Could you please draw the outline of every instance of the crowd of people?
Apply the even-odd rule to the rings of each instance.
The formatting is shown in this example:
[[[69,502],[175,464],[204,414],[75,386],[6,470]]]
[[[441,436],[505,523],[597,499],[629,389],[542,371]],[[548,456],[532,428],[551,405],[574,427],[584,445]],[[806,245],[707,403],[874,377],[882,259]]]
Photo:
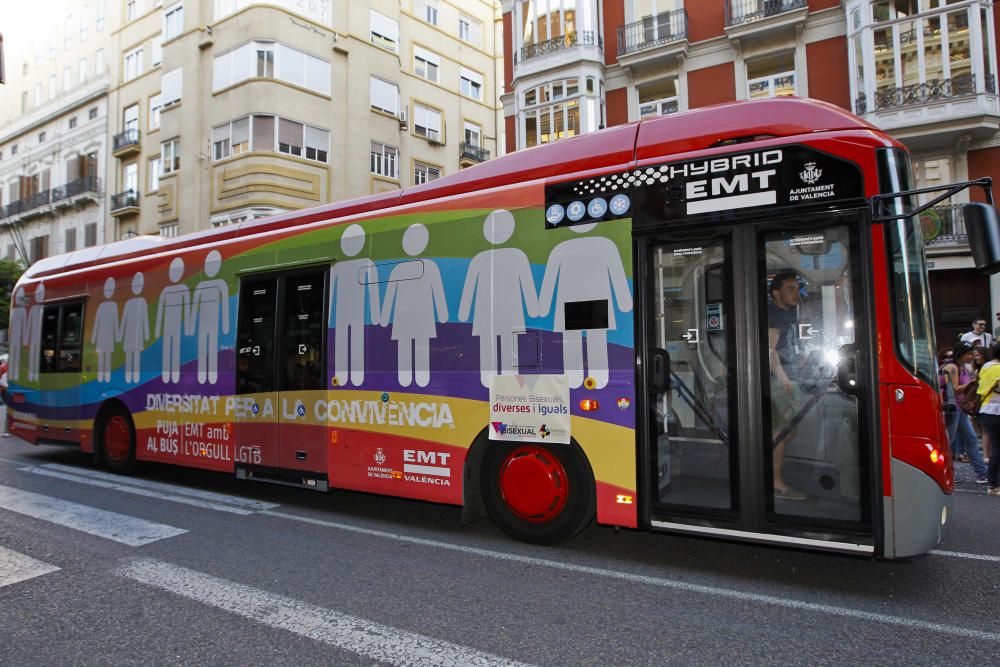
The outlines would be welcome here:
[[[972,330],[963,334],[954,346],[939,348],[939,385],[944,403],[946,428],[953,461],[971,464],[977,484],[988,485],[987,495],[1000,496],[1000,450],[993,456],[992,447],[1000,448],[1000,345],[986,329],[987,321],[981,318],[973,321]]]

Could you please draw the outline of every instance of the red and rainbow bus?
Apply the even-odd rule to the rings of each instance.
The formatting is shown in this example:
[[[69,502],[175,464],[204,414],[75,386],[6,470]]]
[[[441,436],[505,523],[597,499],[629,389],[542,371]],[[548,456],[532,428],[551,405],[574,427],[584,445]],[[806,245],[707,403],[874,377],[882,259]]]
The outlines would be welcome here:
[[[924,552],[940,542],[954,485],[936,381],[925,259],[906,150],[889,136],[835,106],[807,100],[785,99],[726,104],[613,128],[515,153],[424,185],[173,238],[139,237],[41,260],[16,285],[10,323],[10,431],[29,441],[74,443],[116,472],[128,472],[137,461],[169,463],[319,490],[348,489],[463,506],[463,520],[487,515],[512,537],[542,544],[567,539],[590,522],[896,558]],[[996,237],[993,208],[978,204],[980,227]]]

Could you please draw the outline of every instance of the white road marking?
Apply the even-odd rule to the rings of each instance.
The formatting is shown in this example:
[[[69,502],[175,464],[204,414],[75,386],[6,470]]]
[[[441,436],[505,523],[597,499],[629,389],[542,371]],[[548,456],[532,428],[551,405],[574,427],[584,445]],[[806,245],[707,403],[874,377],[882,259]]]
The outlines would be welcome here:
[[[0,546],[0,588],[59,570],[60,568],[43,562],[9,549]]]
[[[151,559],[136,559],[118,569],[119,574],[134,580],[272,627],[284,630],[372,659],[396,665],[517,665],[521,664],[496,655],[475,650],[464,646],[373,622],[168,563]]]
[[[695,584],[667,578],[636,574],[562,562],[402,535],[394,533],[316,519],[275,511],[266,511],[262,514],[365,535],[504,561],[589,575],[734,600],[802,611],[806,611],[869,622],[875,622],[914,629],[994,642],[1000,642],[1000,632],[981,631],[968,628],[832,605],[809,602],[763,594],[747,592],[715,586]]]
[[[994,562],[1000,562],[1000,557],[996,556],[952,551],[935,549],[927,553],[940,556]]]
[[[137,485],[132,482],[122,482],[120,477],[115,481],[101,479],[93,475],[93,471],[83,471],[90,474],[78,474],[74,469],[63,466],[55,466],[71,471],[67,472],[46,465],[39,467],[24,467],[19,470],[35,474],[117,491],[213,510],[243,515],[253,514],[254,510],[173,493],[154,490]],[[160,483],[160,487],[169,488],[172,492],[179,489]]]
[[[219,504],[229,505],[254,511],[258,511],[278,508],[279,504],[219,493],[153,481],[136,477],[126,477],[98,470],[55,464],[44,464],[42,468],[114,483],[200,499]]]
[[[139,546],[188,532],[183,529],[134,517],[5,486],[0,486],[0,509],[4,509],[131,546]]]

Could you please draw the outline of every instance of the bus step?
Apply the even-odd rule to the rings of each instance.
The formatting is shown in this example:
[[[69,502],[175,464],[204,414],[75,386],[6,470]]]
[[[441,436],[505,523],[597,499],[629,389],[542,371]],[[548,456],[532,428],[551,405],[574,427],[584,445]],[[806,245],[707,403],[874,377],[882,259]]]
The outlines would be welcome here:
[[[311,473],[295,470],[249,466],[236,466],[236,478],[243,480],[251,480],[285,486],[307,489],[325,493],[330,490],[326,474]]]

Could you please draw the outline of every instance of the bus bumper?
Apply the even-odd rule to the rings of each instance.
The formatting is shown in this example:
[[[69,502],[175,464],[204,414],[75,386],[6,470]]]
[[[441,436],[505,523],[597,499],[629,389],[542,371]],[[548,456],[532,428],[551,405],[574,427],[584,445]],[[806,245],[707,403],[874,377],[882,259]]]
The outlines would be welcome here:
[[[924,472],[915,467],[896,459],[891,459],[892,485],[893,495],[884,498],[884,519],[885,531],[882,555],[886,558],[903,558],[925,553],[942,542],[946,526],[951,514],[953,496],[945,493],[939,485]]]

